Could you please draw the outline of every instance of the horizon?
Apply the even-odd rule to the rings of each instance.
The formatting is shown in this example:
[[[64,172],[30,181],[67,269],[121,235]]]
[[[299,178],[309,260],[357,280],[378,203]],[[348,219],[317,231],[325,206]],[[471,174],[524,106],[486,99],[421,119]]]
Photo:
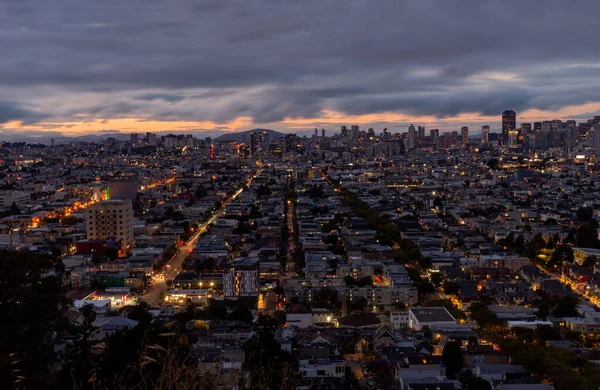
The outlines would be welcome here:
[[[72,0],[61,0],[57,3],[8,4],[2,16],[0,35],[5,41],[5,56],[0,72],[0,137],[74,137],[94,134],[143,132],[190,134],[205,137],[263,127],[286,133],[309,133],[315,128],[336,132],[343,125],[403,132],[410,123],[451,132],[465,126],[475,130],[486,124],[498,131],[502,110],[517,110],[517,124],[561,118],[583,121],[600,113],[599,79],[600,65],[595,43],[589,44],[589,32],[594,29],[600,4],[555,5],[488,0],[475,10],[468,4],[451,4],[438,0],[406,5],[387,0],[374,7],[360,0],[350,0],[342,10],[335,3],[255,0],[248,2],[209,1],[199,6],[180,1],[164,4],[119,3],[118,11],[109,1],[81,8]]]

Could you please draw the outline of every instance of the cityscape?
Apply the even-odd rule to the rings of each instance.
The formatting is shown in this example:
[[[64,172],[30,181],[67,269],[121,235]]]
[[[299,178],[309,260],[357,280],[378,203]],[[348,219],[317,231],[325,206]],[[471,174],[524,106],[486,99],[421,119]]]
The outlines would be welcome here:
[[[518,112],[509,109],[501,113],[502,131],[492,133],[486,124],[475,133],[465,126],[450,133],[411,124],[403,132],[343,125],[339,131],[316,129],[311,137],[260,129],[201,139],[188,135],[131,134],[128,140],[79,141],[61,145],[2,142],[1,305],[5,320],[2,344],[12,386],[132,388],[145,381],[152,388],[418,389],[425,388],[472,389],[595,388],[600,377],[600,254],[598,189],[600,115],[583,122],[555,120],[517,124]]]
[[[600,1],[420,0],[208,0],[132,1],[23,0],[0,3],[0,390],[600,390],[600,42],[596,38]]]

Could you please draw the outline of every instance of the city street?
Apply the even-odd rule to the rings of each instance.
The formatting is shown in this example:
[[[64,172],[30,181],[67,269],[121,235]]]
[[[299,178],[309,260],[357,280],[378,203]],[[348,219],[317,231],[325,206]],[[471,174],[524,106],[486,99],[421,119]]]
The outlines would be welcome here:
[[[164,277],[156,281],[154,286],[150,287],[146,293],[140,297],[141,301],[146,302],[149,306],[154,307],[159,305],[161,294],[167,290],[167,286],[166,282],[175,278],[180,270],[185,259],[189,254],[190,249],[194,249],[195,248],[200,237],[205,234],[209,225],[215,222],[218,218],[224,214],[224,208],[244,191],[241,187],[235,194],[231,196],[211,218],[204,223],[186,244],[181,246],[176,254],[165,267],[162,272]]]

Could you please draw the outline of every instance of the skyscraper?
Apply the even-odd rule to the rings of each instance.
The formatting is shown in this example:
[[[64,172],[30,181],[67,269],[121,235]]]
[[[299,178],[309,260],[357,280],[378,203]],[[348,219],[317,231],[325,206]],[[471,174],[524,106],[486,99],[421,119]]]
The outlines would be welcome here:
[[[489,142],[490,126],[488,125],[483,125],[481,128],[481,143],[487,143]]]
[[[516,129],[516,112],[513,110],[507,110],[502,113],[502,134],[506,136],[508,136],[508,131]]]
[[[463,145],[467,145],[469,141],[468,138],[468,128],[467,126],[463,126],[462,128],[461,126],[461,135],[462,143]]]
[[[415,128],[413,124],[410,124],[408,127],[408,149],[414,149],[416,145],[416,132]]]

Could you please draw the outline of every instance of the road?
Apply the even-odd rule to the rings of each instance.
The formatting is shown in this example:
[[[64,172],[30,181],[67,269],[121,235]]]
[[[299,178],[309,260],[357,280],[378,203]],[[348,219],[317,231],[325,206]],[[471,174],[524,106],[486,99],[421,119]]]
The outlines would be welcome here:
[[[358,361],[354,360],[350,360],[347,356],[345,359],[346,366],[350,368],[354,374],[361,388],[369,388],[368,384],[364,376],[363,370],[362,369]]]
[[[583,298],[587,304],[593,306],[597,309],[600,309],[600,300],[592,296],[587,296],[581,292],[578,288],[578,286],[572,283],[565,277],[548,271],[538,265],[538,267],[542,273],[548,276],[552,279],[557,280],[565,286],[571,287],[571,291],[576,294]]]
[[[154,307],[158,306],[160,303],[161,294],[167,290],[167,286],[166,281],[174,279],[179,272],[185,259],[189,254],[190,249],[195,248],[200,237],[207,232],[208,226],[216,221],[221,216],[224,214],[224,208],[243,192],[243,188],[240,188],[237,192],[232,195],[211,218],[204,223],[185,245],[181,245],[175,256],[168,262],[163,271],[164,278],[155,282],[156,284],[148,289],[148,290],[144,295],[140,297],[140,300],[146,302],[149,306]]]

